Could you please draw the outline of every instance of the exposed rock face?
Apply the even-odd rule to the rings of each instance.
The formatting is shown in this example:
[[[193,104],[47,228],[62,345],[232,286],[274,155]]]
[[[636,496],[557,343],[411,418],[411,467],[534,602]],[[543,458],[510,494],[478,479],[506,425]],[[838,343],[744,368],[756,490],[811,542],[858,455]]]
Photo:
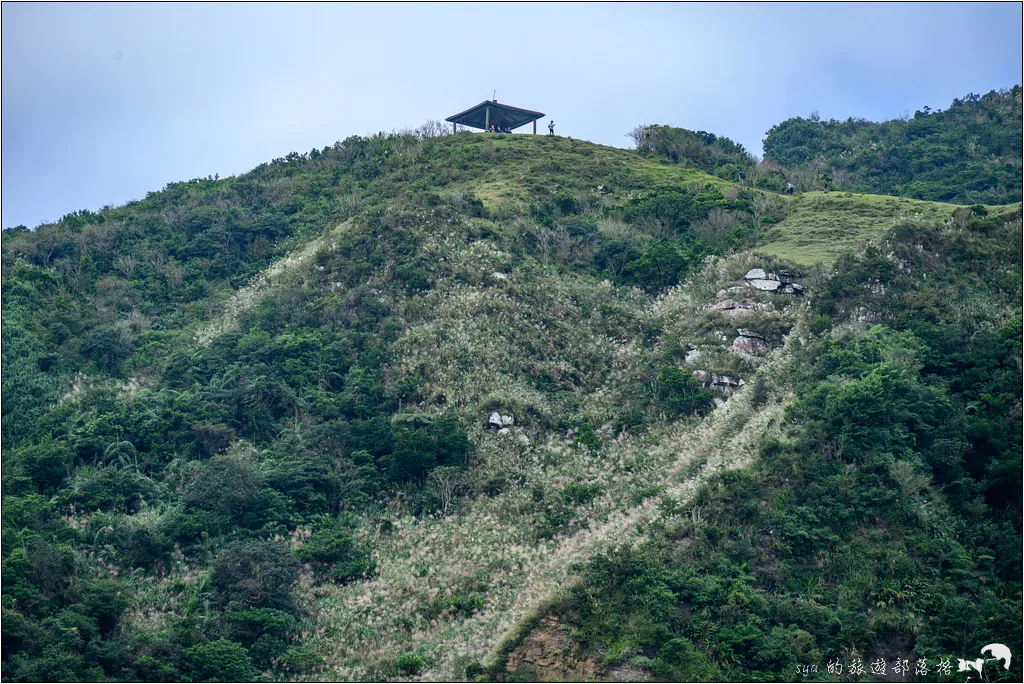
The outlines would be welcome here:
[[[554,616],[546,616],[509,656],[506,670],[511,673],[519,673],[537,681],[609,681],[614,682],[649,681],[652,675],[645,669],[624,663],[608,666],[596,658],[580,658],[575,652],[574,646],[565,629]]]
[[[744,381],[740,378],[736,378],[726,375],[719,375],[706,370],[695,370],[692,374],[694,378],[708,388],[726,395],[730,395],[737,389],[745,385]]]
[[[736,353],[747,356],[758,356],[767,353],[769,349],[763,337],[759,333],[744,329],[737,329],[739,334],[734,340],[732,344],[732,350]]]
[[[571,641],[556,617],[548,616],[541,620],[537,627],[528,635],[510,655],[507,664],[507,671],[514,672],[523,671],[524,674],[536,675],[540,681],[594,680],[599,672],[595,662],[580,661],[573,657]]]
[[[744,311],[751,310],[754,305],[750,302],[745,300],[725,299],[711,306],[710,309],[720,311]]]
[[[781,282],[777,280],[765,279],[752,279],[748,281],[749,285],[757,290],[769,292],[774,292],[782,286]]]
[[[489,417],[488,424],[491,427],[501,429],[514,424],[514,418],[510,415],[504,415],[497,412],[492,412]]]
[[[767,292],[794,295],[803,294],[804,287],[793,281],[801,275],[795,271],[783,270],[776,272],[767,272],[763,269],[755,268],[748,271],[744,277],[748,286],[760,291]]]

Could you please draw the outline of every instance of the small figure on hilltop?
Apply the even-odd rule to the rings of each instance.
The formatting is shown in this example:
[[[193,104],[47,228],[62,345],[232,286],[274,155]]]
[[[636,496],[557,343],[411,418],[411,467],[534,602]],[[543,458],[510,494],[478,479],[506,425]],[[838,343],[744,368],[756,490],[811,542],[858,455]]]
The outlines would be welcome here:
[[[795,188],[793,184],[791,183],[787,183],[786,192],[786,194],[791,195],[793,195]]]
[[[746,177],[745,173],[741,171],[741,172],[738,173],[738,180],[739,184],[743,184],[744,182]]]
[[[550,120],[548,125],[549,135],[550,136],[554,136],[554,129],[555,125],[553,120]]]

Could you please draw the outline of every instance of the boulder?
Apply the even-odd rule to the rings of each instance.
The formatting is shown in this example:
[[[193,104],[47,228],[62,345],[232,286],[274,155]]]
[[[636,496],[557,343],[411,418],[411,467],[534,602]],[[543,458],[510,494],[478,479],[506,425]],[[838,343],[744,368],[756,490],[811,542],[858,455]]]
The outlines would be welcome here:
[[[510,415],[504,415],[497,412],[492,412],[489,417],[488,422],[489,426],[501,429],[514,424],[514,418]]]
[[[768,347],[764,340],[760,338],[741,336],[735,338],[732,345],[732,350],[740,355],[755,356],[762,355],[768,352]]]
[[[760,279],[750,279],[748,282],[750,286],[758,290],[768,292],[775,292],[781,287],[782,283],[778,280]]]
[[[748,310],[752,308],[751,303],[745,300],[725,299],[715,304],[710,307],[711,310],[727,311],[744,310]]]
[[[757,268],[750,269],[745,275],[744,279],[748,280],[761,279],[766,279],[766,273],[763,269]]]
[[[711,389],[727,396],[732,394],[735,390],[745,385],[744,380],[726,375],[721,375],[705,370],[697,370],[692,374],[695,379]]]

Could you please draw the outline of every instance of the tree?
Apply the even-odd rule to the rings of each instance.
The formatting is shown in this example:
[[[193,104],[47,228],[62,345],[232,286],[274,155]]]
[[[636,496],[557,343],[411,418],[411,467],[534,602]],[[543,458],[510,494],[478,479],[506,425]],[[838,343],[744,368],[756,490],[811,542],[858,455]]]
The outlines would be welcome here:
[[[465,473],[461,468],[450,466],[440,466],[432,470],[428,476],[427,482],[429,491],[437,496],[441,502],[442,514],[446,515],[454,496],[465,482]]]
[[[244,541],[233,544],[220,553],[214,561],[211,576],[211,585],[215,596],[222,604],[241,608],[252,607],[264,607],[287,611],[292,607],[294,600],[292,589],[295,582],[296,560],[287,544],[265,541]]]
[[[254,681],[259,675],[246,649],[238,643],[221,638],[215,641],[194,646],[186,652],[193,674],[192,681],[223,682],[235,682]]]

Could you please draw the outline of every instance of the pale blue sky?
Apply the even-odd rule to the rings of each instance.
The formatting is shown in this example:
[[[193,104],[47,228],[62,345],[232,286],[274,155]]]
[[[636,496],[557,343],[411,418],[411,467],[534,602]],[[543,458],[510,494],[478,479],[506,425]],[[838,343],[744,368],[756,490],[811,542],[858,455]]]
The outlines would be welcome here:
[[[286,153],[324,147],[348,136],[411,127],[458,112],[496,93],[499,101],[547,112],[561,134],[626,147],[626,132],[640,123],[665,123],[729,136],[759,155],[765,131],[782,120],[818,110],[822,117],[886,119],[927,106],[945,109],[955,96],[1019,85],[1023,66],[1020,3],[749,4],[385,5],[320,4],[2,4],[2,224],[35,226],[74,210],[126,203],[170,182],[215,174],[231,176]]]

